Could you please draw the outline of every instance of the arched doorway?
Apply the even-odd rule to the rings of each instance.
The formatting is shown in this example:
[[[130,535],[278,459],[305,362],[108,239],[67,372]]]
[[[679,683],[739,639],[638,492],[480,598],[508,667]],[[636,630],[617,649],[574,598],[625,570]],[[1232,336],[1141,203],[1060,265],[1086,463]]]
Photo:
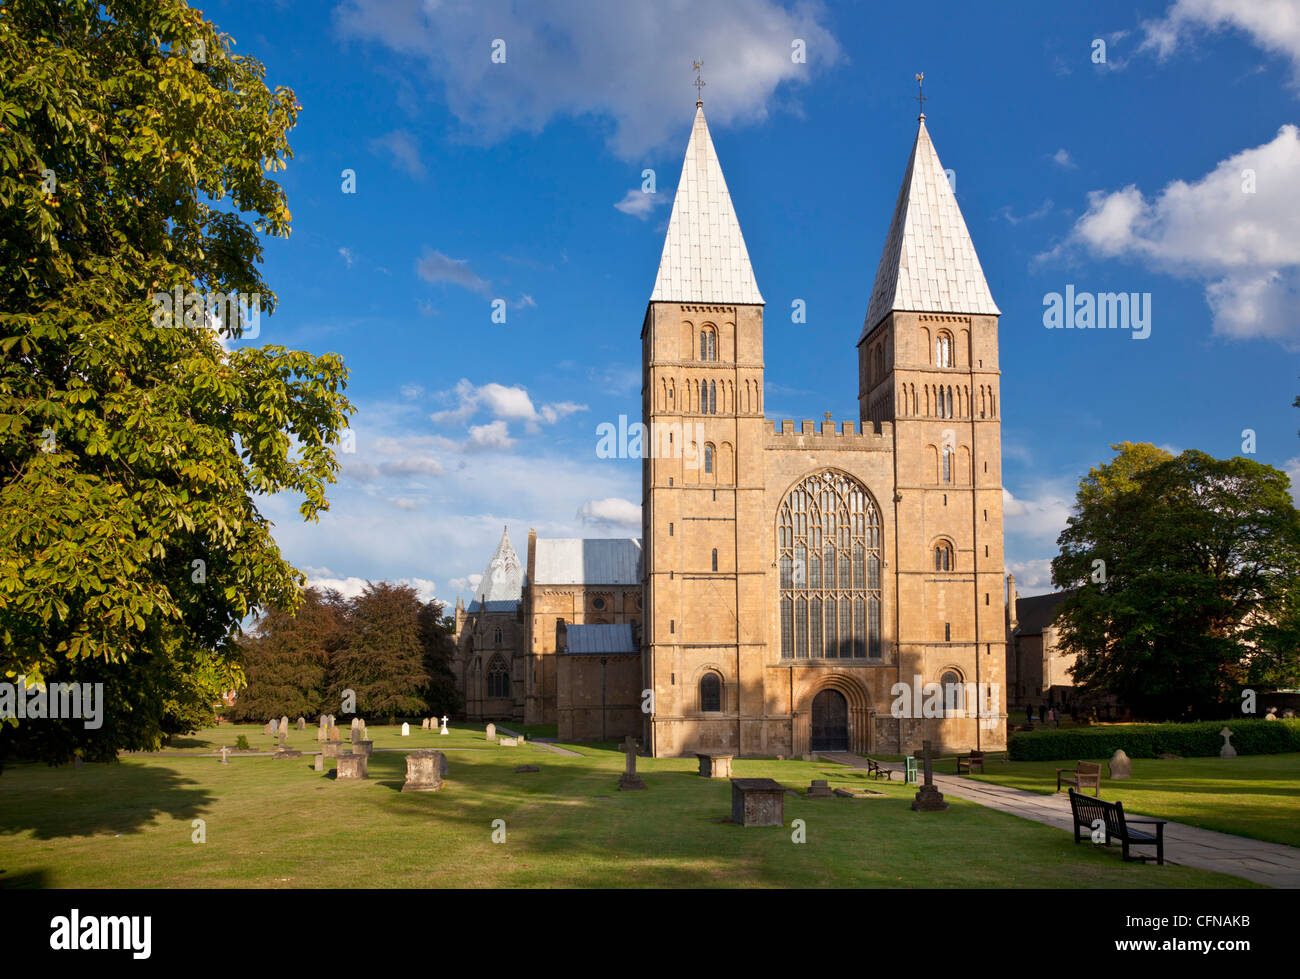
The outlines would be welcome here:
[[[844,696],[837,690],[828,688],[821,691],[813,699],[811,714],[811,751],[847,751],[849,747],[848,716],[848,704]]]

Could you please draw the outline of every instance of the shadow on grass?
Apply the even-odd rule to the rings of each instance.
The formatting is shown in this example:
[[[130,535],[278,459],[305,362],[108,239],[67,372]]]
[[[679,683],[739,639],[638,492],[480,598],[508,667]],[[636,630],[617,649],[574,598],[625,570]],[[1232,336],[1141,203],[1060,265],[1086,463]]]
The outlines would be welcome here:
[[[13,875],[8,874],[4,869],[0,867],[0,890],[15,889],[48,889],[51,885],[48,872],[44,870],[35,870]]]
[[[79,770],[69,766],[51,771],[40,781],[0,780],[0,836],[28,831],[41,840],[99,835],[137,833],[163,813],[178,820],[191,821],[213,803],[215,794],[174,770],[156,765],[124,765],[117,763],[89,764]]]

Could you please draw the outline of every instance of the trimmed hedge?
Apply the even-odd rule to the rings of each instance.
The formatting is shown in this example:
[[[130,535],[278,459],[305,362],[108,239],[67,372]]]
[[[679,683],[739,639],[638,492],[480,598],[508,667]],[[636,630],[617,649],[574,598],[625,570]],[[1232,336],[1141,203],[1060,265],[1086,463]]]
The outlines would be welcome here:
[[[1008,756],[1013,761],[1077,760],[1107,758],[1120,748],[1131,758],[1153,758],[1166,754],[1188,757],[1217,757],[1224,742],[1219,732],[1226,726],[1233,732],[1231,743],[1240,755],[1300,752],[1300,718],[1271,721],[1243,718],[1239,720],[1152,724],[1127,724],[1015,733],[1009,737]]]

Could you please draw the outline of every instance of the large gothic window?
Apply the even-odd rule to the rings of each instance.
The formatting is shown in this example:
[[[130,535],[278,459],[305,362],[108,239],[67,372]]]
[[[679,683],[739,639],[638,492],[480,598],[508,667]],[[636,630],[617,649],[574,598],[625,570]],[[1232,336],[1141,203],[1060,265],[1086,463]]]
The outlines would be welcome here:
[[[882,535],[879,511],[863,486],[844,474],[827,471],[812,475],[801,482],[782,503],[778,515],[779,606],[781,621],[781,653],[783,658],[878,658],[881,654],[881,573]]]
[[[486,678],[487,684],[487,698],[505,698],[511,696],[509,672],[502,657],[498,655],[493,657],[489,664]]]

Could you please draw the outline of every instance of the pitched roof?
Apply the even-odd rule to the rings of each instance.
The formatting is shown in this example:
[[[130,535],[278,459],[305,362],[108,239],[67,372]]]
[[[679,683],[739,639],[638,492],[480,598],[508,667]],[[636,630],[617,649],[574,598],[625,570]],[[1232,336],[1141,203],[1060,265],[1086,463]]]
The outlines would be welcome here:
[[[482,577],[471,604],[476,603],[484,603],[517,601],[521,599],[524,576],[524,568],[508,537],[508,531],[503,529],[503,534],[497,548]]]
[[[570,625],[566,627],[567,654],[607,654],[638,653],[639,649],[635,641],[633,626],[629,624],[590,624],[586,625]]]
[[[1050,627],[1061,604],[1072,593],[1071,590],[1018,599],[1016,603],[1017,635],[1037,635],[1042,633],[1044,629]]]
[[[953,191],[930,138],[922,115],[881,257],[863,329],[864,338],[892,311],[935,312],[999,315]]]
[[[533,584],[576,584],[639,585],[641,581],[641,559],[642,551],[640,539],[547,539],[539,538],[535,541]]]
[[[697,108],[676,193],[651,301],[673,301],[693,303],[763,304],[739,225],[701,106]]]

